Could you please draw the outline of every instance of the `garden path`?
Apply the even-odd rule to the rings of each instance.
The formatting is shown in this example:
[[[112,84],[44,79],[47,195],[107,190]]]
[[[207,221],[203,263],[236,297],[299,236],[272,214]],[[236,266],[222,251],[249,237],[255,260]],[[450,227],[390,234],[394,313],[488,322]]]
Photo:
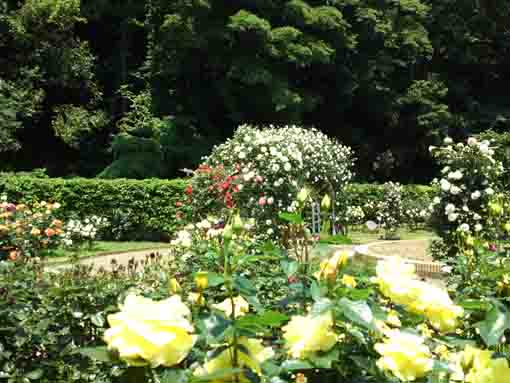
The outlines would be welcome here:
[[[366,244],[369,250],[369,254],[375,258],[381,257],[396,256],[417,261],[417,263],[429,263],[433,260],[427,255],[426,251],[428,244],[428,240],[400,240],[396,241],[378,241]],[[127,267],[131,259],[138,263],[142,263],[152,254],[157,253],[162,256],[168,256],[170,248],[159,248],[140,251],[135,251],[105,255],[83,259],[78,261],[79,264],[88,265],[93,265],[98,268],[103,268],[106,270],[111,270],[115,267],[122,266]],[[339,246],[331,246],[337,249],[352,250],[358,245],[341,245]],[[63,264],[54,266],[47,266],[51,269],[57,269],[70,266],[70,264]]]

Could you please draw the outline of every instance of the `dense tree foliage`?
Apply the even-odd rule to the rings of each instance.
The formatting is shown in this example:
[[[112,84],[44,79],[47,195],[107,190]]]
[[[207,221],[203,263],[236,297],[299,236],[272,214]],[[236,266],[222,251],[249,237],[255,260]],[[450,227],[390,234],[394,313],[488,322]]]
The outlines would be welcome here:
[[[487,0],[384,0],[122,0],[23,0],[0,1],[0,167],[13,170],[47,166],[50,174],[142,178],[151,176],[172,177],[180,168],[193,166],[214,144],[225,140],[239,124],[293,123],[317,128],[355,148],[361,175],[375,174],[380,179],[391,177],[406,181],[425,181],[434,174],[427,148],[449,133],[457,138],[489,129],[502,132],[510,127],[510,97],[506,97],[510,79],[510,2]]]

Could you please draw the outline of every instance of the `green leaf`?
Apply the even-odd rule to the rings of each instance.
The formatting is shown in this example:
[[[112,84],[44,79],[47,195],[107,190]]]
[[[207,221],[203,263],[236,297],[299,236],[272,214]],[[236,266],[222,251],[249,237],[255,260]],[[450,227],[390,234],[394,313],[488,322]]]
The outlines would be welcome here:
[[[188,381],[186,373],[186,370],[180,370],[166,369],[159,377],[159,382],[162,383],[187,383]]]
[[[474,325],[479,329],[480,335],[488,347],[493,346],[498,344],[505,331],[510,328],[510,316],[505,306],[499,302],[494,300],[490,303],[494,304],[487,314],[485,320]]]
[[[105,321],[103,313],[99,312],[101,313],[97,313],[91,316],[90,319],[93,324],[98,327],[103,327],[105,323]]]
[[[367,328],[371,330],[376,330],[374,322],[374,317],[371,309],[365,301],[352,301],[346,298],[342,298],[339,302],[339,306],[342,311],[343,315],[348,319],[355,323]]]
[[[303,370],[312,369],[314,368],[313,365],[305,361],[297,360],[287,360],[282,363],[281,368],[285,371]]]
[[[234,288],[238,290],[241,295],[251,296],[256,295],[257,290],[255,288],[252,284],[250,280],[242,276],[237,275],[234,277],[233,284]]]
[[[339,351],[338,349],[334,349],[326,353],[316,354],[308,358],[314,365],[314,367],[327,369],[332,368],[332,363],[339,360]]]
[[[490,304],[488,302],[480,300],[470,299],[468,299],[457,303],[466,310],[477,311],[486,311],[490,308]]]
[[[36,369],[26,374],[25,377],[30,380],[36,380],[40,379],[43,375],[43,370],[41,369]]]
[[[114,362],[115,360],[112,355],[112,353],[108,350],[106,346],[99,346],[101,347],[96,347],[84,348],[78,349],[78,353],[79,353],[92,359],[103,362]]]
[[[326,294],[327,290],[324,286],[320,286],[315,280],[312,280],[311,284],[310,289],[311,296],[314,301],[318,301],[319,300]]]
[[[200,324],[205,334],[213,337],[214,338],[218,338],[222,337],[229,327],[231,326],[232,322],[221,315],[213,313],[207,318],[201,321]]]
[[[318,300],[313,304],[313,305],[310,312],[312,316],[318,316],[323,314],[331,310],[334,306],[333,302],[330,299],[326,298],[322,298]]]
[[[304,223],[304,221],[301,215],[297,213],[294,213],[282,212],[280,213],[279,214],[279,218],[287,222],[294,224],[300,224]]]
[[[299,263],[295,261],[282,261],[280,265],[287,277],[292,276],[296,274],[299,268]]]
[[[289,318],[285,315],[275,311],[266,311],[258,315],[246,315],[240,318],[236,322],[236,327],[245,329],[251,331],[262,331],[268,328],[280,327],[282,323],[286,322]]]
[[[238,368],[226,368],[214,372],[214,373],[209,374],[200,376],[196,376],[191,379],[190,382],[204,382],[216,380],[221,380],[227,378],[229,378],[236,374],[242,373],[242,369]]]
[[[207,276],[208,280],[208,286],[211,287],[215,287],[220,285],[224,283],[224,277],[221,275],[217,273],[212,272],[208,272]]]

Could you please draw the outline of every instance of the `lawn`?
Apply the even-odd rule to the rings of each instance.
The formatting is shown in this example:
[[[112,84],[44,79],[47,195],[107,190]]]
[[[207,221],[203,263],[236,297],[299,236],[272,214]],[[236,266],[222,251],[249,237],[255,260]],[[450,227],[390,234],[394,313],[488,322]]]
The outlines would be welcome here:
[[[47,263],[58,263],[65,262],[76,256],[80,259],[109,254],[136,251],[155,249],[166,248],[170,247],[170,243],[160,242],[126,242],[104,241],[97,241],[93,243],[91,249],[87,244],[75,250],[70,250],[61,248],[49,251],[45,255]]]
[[[353,242],[353,244],[365,244],[374,242],[382,240],[380,238],[382,233],[377,231],[370,232],[366,230],[353,229],[352,231],[349,231],[348,236]],[[398,234],[401,240],[429,240],[438,239],[437,235],[432,231],[420,229],[421,230],[414,230],[412,231],[406,228],[403,228],[398,231]]]

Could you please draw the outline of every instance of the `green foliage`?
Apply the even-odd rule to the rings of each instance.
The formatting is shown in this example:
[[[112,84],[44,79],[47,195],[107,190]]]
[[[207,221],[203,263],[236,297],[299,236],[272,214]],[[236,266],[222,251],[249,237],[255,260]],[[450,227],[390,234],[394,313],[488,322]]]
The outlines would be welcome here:
[[[130,240],[143,239],[167,238],[179,224],[175,214],[180,210],[175,204],[183,199],[183,191],[186,185],[185,181],[179,180],[173,180],[169,181],[156,179],[141,181],[121,179],[115,180],[81,179],[46,179],[27,177],[1,177],[0,182],[0,195],[6,194],[9,201],[28,204],[41,201],[58,202],[62,205],[59,212],[64,220],[73,217],[84,218],[88,216],[97,215],[108,219],[112,226],[112,235],[117,239],[125,238]]]

